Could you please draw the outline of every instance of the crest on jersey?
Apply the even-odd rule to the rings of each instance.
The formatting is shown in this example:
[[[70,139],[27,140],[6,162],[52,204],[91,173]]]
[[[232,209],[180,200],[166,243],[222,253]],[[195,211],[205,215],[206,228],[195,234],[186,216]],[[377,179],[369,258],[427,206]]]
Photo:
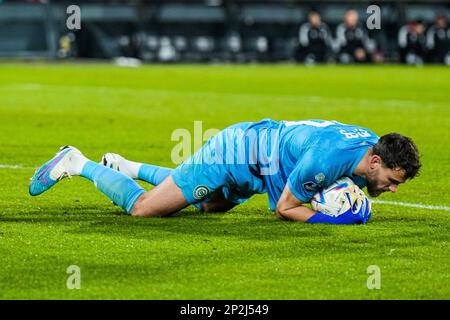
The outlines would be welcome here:
[[[193,192],[193,195],[196,200],[201,200],[209,196],[210,191],[208,187],[203,185],[200,185],[196,187]]]
[[[318,184],[322,183],[325,179],[325,174],[321,172],[322,173],[318,173],[315,177],[315,179]]]

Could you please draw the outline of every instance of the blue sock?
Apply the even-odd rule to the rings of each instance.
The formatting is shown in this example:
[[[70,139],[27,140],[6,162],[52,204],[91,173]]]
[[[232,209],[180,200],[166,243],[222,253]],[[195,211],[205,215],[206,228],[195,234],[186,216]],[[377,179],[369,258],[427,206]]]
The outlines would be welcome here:
[[[138,179],[145,181],[155,186],[160,184],[166,177],[170,175],[173,170],[173,169],[146,164],[142,164],[139,170],[137,175]]]
[[[146,191],[141,187],[131,178],[119,172],[89,160],[83,167],[81,175],[82,176],[94,182],[95,186],[103,193],[111,199],[113,203],[124,209],[130,215],[133,207],[138,198]]]

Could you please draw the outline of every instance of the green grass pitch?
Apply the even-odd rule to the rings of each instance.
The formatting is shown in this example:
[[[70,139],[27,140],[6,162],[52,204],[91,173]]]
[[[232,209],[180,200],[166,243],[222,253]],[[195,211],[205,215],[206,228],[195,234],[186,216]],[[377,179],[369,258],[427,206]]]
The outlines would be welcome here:
[[[75,145],[91,159],[99,161],[104,152],[117,152],[131,159],[172,167],[171,152],[177,142],[171,141],[171,133],[179,127],[193,131],[194,120],[203,120],[203,129],[222,128],[239,121],[255,121],[265,118],[297,120],[319,118],[367,126],[379,134],[396,131],[414,138],[421,150],[424,167],[420,177],[400,187],[398,194],[384,195],[379,199],[436,206],[450,206],[450,128],[450,68],[436,67],[417,68],[394,66],[347,67],[329,66],[310,68],[290,65],[248,66],[148,66],[129,70],[109,65],[81,64],[0,64],[0,299],[448,299],[450,295],[450,212],[374,203],[374,215],[366,226],[308,225],[277,220],[268,207],[266,196],[259,196],[225,214],[200,214],[190,207],[171,218],[138,219],[125,215],[87,181],[81,178],[67,179],[48,192],[38,197],[28,196],[28,182],[36,167],[51,157],[61,145]],[[81,290],[69,290],[66,286],[68,265],[81,267]],[[368,290],[367,284],[369,265],[377,265],[381,271],[381,290]]]

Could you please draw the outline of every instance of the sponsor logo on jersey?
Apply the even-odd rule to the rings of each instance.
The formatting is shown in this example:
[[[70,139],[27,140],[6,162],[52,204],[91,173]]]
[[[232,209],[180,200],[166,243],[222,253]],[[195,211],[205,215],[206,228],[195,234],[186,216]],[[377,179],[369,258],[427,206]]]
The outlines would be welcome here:
[[[318,191],[316,190],[320,189],[320,185],[319,184],[312,181],[308,181],[310,182],[303,183],[303,187],[308,191]]]

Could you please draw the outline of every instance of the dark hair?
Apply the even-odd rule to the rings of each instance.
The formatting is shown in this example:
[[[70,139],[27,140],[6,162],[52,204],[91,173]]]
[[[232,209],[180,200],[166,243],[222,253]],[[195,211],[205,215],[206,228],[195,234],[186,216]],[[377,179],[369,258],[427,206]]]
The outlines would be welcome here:
[[[405,170],[405,179],[411,179],[418,175],[421,166],[419,152],[417,147],[411,138],[402,135],[397,133],[390,133],[381,137],[377,143],[373,147],[372,151],[374,155],[378,155],[382,160],[384,166],[390,169],[397,169],[399,168]]]

